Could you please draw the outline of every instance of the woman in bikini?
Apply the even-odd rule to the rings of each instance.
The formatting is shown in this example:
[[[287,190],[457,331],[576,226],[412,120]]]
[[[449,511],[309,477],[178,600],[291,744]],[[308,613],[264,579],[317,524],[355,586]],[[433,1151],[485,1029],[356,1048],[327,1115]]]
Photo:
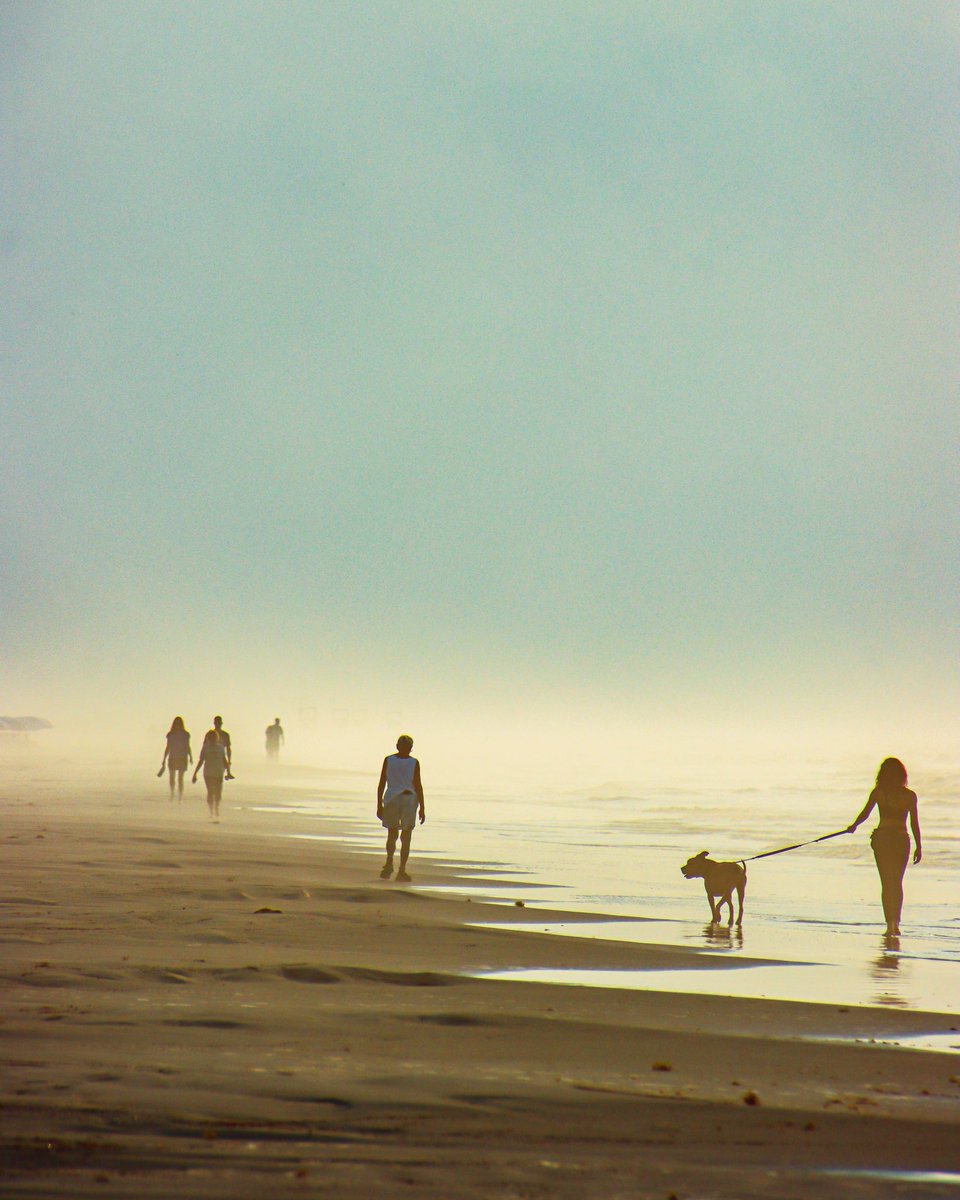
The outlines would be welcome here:
[[[218,823],[224,776],[231,777],[228,772],[227,746],[216,729],[211,729],[207,733],[191,780],[196,783],[198,773],[202,766],[207,793],[207,800],[210,819]]]
[[[183,718],[176,716],[166,737],[166,744],[162,764],[157,776],[161,778],[167,768],[169,772],[170,796],[173,800],[176,783],[179,797],[182,801],[184,786],[184,774],[192,758],[189,733],[185,730]]]
[[[907,787],[907,771],[900,760],[888,757],[880,766],[874,788],[865,806],[847,830],[852,833],[866,819],[876,806],[880,821],[871,835],[871,844],[882,885],[882,902],[888,936],[898,935],[903,899],[903,879],[910,853],[910,837],[906,829],[908,815],[915,844],[913,863],[918,864],[922,857],[917,795]]]

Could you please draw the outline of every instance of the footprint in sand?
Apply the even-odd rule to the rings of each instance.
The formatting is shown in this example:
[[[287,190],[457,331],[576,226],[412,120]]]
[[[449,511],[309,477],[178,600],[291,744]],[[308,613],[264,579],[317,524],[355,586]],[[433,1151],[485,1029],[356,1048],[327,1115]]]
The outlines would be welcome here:
[[[342,1098],[323,1095],[291,1094],[280,1091],[273,1091],[269,1092],[258,1092],[257,1094],[268,1098],[282,1101],[286,1103],[299,1103],[332,1108],[342,1110],[350,1110],[355,1107],[352,1102]]]
[[[280,973],[286,979],[297,982],[316,984],[340,983],[340,976],[319,968],[302,965],[281,966]]]
[[[144,968],[138,972],[143,978],[157,982],[173,984],[187,984],[193,982],[192,976],[187,973],[170,969],[154,968]]]
[[[210,972],[213,977],[219,980],[233,982],[240,982],[264,978],[260,968],[253,966],[237,968],[216,969]]]
[[[359,980],[383,983],[396,986],[421,987],[436,987],[451,986],[460,982],[459,977],[431,972],[393,972],[367,968],[343,968],[344,975]]]
[[[424,1014],[409,1018],[419,1023],[457,1028],[470,1027],[486,1028],[501,1027],[513,1023],[503,1019],[493,1019],[470,1014]]]
[[[240,1029],[249,1027],[246,1023],[232,1020],[211,1018],[212,1019],[194,1019],[183,1018],[179,1019],[167,1019],[162,1024],[179,1027],[193,1027],[209,1029]]]

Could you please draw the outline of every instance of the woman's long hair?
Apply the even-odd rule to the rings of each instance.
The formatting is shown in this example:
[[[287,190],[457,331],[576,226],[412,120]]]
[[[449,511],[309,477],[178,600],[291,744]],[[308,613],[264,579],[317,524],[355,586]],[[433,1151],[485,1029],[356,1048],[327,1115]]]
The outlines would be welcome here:
[[[183,718],[180,716],[176,716],[173,720],[170,729],[168,733],[185,732]]]
[[[894,791],[906,786],[908,776],[904,765],[898,758],[887,758],[881,764],[877,774],[876,787],[884,791]]]

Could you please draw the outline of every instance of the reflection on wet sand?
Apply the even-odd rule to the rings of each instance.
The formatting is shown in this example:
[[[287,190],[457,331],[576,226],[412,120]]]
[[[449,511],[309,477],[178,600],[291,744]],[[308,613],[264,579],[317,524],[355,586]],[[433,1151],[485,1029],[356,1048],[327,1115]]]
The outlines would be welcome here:
[[[875,1003],[886,1006],[907,1007],[908,1002],[903,993],[905,978],[901,975],[900,938],[895,935],[885,934],[881,941],[881,952],[872,962],[870,969],[870,976],[879,986],[873,998]]]
[[[704,939],[708,946],[712,948],[729,949],[742,948],[744,944],[744,939],[742,926],[733,927],[720,925],[711,922],[705,925],[703,933]]]

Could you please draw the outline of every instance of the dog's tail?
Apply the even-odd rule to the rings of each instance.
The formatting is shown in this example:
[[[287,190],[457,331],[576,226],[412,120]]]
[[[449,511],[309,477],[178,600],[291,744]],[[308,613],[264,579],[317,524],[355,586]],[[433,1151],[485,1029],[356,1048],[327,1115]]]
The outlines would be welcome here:
[[[739,862],[742,867],[744,871],[744,876],[745,882],[747,875],[746,860],[739,860]]]

